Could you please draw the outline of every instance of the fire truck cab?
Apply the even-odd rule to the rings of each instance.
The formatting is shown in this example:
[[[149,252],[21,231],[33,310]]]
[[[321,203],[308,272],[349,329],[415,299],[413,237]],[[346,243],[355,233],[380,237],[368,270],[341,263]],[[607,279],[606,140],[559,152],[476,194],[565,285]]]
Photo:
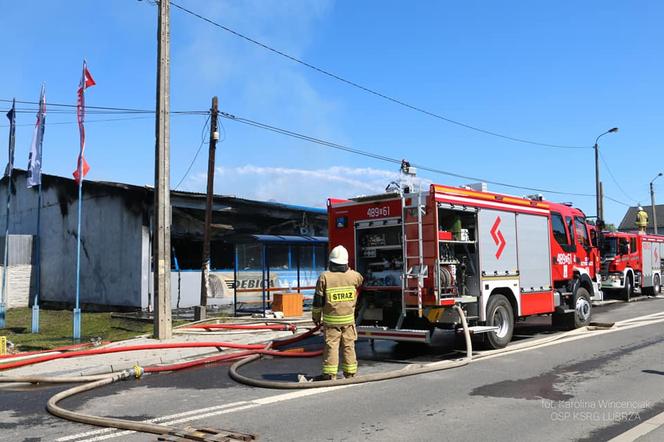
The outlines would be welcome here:
[[[515,320],[533,315],[552,314],[556,320],[573,327],[586,326],[590,320],[591,300],[602,298],[597,275],[600,263],[595,227],[587,224],[583,212],[567,205],[458,187],[431,185],[429,189],[420,191],[407,186],[390,193],[347,200],[330,199],[328,203],[330,248],[340,244],[348,248],[351,266],[364,276],[364,284],[360,291],[356,324],[359,335],[370,338],[429,343],[433,330],[440,328],[459,331],[460,320],[452,305],[462,306],[474,334],[483,334],[489,347],[502,348],[512,339]]]
[[[642,294],[655,295],[660,293],[661,285],[662,253],[664,253],[664,235],[649,235],[637,232],[603,232],[601,279],[602,283],[602,288],[608,293],[614,292],[619,293],[624,300],[629,301],[634,294],[635,290],[639,290]]]

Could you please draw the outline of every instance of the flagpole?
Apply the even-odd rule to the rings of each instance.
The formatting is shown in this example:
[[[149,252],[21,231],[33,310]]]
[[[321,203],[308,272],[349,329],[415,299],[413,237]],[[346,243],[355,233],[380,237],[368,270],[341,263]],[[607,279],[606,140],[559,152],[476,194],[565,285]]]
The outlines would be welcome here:
[[[7,200],[5,218],[6,227],[5,232],[4,249],[3,268],[2,291],[2,312],[0,312],[0,328],[5,328],[5,309],[7,304],[6,300],[8,292],[8,259],[9,249],[8,245],[9,241],[9,221],[11,197],[11,188],[12,172],[10,168],[7,178]]]
[[[96,84],[87,69],[86,61],[84,60],[81,80],[77,94],[78,95],[77,116],[79,126],[80,142],[80,149],[78,159],[77,170],[74,175],[78,186],[78,208],[77,231],[77,250],[76,273],[76,294],[75,307],[73,313],[73,337],[75,341],[80,341],[81,327],[80,292],[81,251],[81,237],[83,186],[83,180],[89,169],[88,165],[84,158],[85,138],[84,118],[85,116],[85,89]]]
[[[40,223],[42,199],[42,186],[40,181],[38,188],[37,216],[36,243],[35,247],[36,257],[36,275],[35,279],[36,287],[36,291],[32,309],[32,333],[39,333],[39,321],[40,309],[39,305],[40,287],[41,267],[40,244]]]
[[[81,238],[82,199],[82,183],[83,181],[81,163],[81,157],[79,157],[78,166],[79,179],[78,192],[78,209],[77,232],[77,253],[76,276],[76,293],[75,308],[73,312],[74,317],[73,332],[73,337],[75,341],[80,341],[81,327],[80,295],[80,266]]]
[[[6,223],[4,247],[3,272],[2,291],[0,298],[0,328],[5,328],[6,324],[6,319],[7,295],[7,283],[8,251],[9,219],[11,196],[11,183],[13,168],[13,159],[15,144],[15,98],[12,103],[12,108],[8,116],[10,120],[9,141],[9,153],[7,171],[7,196],[6,217],[5,219]]]
[[[36,131],[35,148],[39,158],[35,160],[38,165],[38,176],[39,178],[38,185],[37,218],[35,251],[36,271],[35,283],[36,289],[32,310],[32,333],[39,333],[40,327],[40,311],[39,302],[41,286],[41,227],[42,185],[41,177],[42,159],[43,147],[42,149],[43,136],[45,128],[45,114],[46,110],[45,97],[45,85],[42,84],[39,107],[38,118]]]
[[[77,234],[77,250],[76,273],[76,290],[75,307],[73,311],[73,337],[74,341],[80,341],[81,333],[80,289],[80,271],[81,229],[82,207],[82,193],[83,173],[82,169],[84,142],[84,120],[85,104],[84,99],[86,80],[86,62],[84,59],[81,81],[79,87],[79,91],[77,117],[79,125],[80,138],[80,147],[77,165],[78,197]]]

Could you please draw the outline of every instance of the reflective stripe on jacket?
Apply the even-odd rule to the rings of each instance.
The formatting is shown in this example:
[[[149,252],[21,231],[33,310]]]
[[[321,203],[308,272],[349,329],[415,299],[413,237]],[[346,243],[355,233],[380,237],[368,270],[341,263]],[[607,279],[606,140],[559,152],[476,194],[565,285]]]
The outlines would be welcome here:
[[[352,270],[348,270],[345,272],[337,272],[325,271],[318,279],[314,301],[314,312],[322,315],[322,321],[325,325],[332,326],[343,326],[353,324],[355,321],[354,316],[357,299],[357,289],[361,286],[363,279],[360,274]]]

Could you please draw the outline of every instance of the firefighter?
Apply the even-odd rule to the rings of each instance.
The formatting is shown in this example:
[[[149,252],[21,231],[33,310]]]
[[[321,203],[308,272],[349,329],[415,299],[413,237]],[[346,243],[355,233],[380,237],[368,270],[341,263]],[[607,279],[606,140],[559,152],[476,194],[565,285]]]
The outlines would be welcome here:
[[[640,232],[646,232],[646,230],[648,223],[648,215],[640,205],[636,216],[636,225]]]
[[[358,290],[363,281],[363,277],[357,272],[348,268],[348,251],[342,246],[337,246],[330,251],[328,271],[323,272],[318,279],[313,302],[312,317],[315,324],[324,326],[324,338],[325,342],[323,359],[322,376],[316,378],[322,380],[333,380],[337,377],[339,358],[339,344],[341,343],[343,358],[342,371],[346,378],[353,377],[357,372],[357,361],[355,351],[355,343],[357,336],[355,325],[355,312]]]

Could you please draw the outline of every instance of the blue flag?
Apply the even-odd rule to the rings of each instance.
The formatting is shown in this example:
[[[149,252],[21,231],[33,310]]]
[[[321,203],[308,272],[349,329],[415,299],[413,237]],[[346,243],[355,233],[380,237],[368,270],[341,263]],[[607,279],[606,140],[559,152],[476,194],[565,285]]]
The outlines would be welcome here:
[[[28,188],[41,185],[42,151],[42,146],[45,128],[46,101],[45,100],[45,88],[42,84],[39,103],[39,108],[36,119],[36,123],[29,155],[27,185]]]
[[[15,98],[13,101],[12,107],[7,114],[7,118],[9,119],[10,123],[9,139],[8,156],[8,163],[5,170],[5,176],[11,176],[13,169],[15,146],[15,135],[16,121]]]

